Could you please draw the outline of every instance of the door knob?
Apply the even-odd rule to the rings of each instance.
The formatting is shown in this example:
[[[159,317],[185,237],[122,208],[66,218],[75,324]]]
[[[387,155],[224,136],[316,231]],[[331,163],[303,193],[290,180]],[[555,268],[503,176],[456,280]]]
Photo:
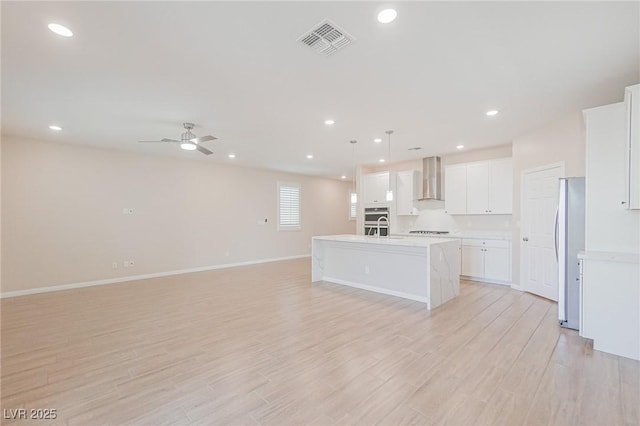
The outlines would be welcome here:
[[[524,237],[521,239],[525,242],[527,242],[529,240],[528,237]]]

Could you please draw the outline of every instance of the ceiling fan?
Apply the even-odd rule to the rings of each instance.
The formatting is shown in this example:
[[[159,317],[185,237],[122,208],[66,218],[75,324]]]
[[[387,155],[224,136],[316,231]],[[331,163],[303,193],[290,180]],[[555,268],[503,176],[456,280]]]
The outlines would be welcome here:
[[[214,153],[200,145],[200,143],[215,140],[218,138],[210,135],[199,137],[195,137],[197,136],[190,131],[195,127],[193,123],[184,122],[183,126],[187,131],[181,134],[181,140],[179,140],[164,138],[158,141],[138,141],[142,143],[179,143],[181,148],[185,150],[197,150],[206,155]]]

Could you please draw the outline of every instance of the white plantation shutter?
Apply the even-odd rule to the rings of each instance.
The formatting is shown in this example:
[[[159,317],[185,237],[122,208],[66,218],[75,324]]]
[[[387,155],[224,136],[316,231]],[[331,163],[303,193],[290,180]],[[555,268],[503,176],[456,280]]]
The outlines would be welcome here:
[[[298,230],[301,228],[300,211],[300,185],[295,183],[278,183],[278,228],[281,230]]]
[[[356,219],[357,215],[357,203],[354,203],[352,199],[352,193],[349,193],[350,210],[349,211],[349,219]]]

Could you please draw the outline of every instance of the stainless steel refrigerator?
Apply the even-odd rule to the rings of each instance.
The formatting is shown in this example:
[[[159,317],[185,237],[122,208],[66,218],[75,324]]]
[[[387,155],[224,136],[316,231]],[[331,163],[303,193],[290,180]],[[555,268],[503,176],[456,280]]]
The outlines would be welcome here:
[[[556,214],[555,227],[555,240],[556,256],[558,263],[558,286],[559,290],[558,303],[558,317],[561,326],[578,330],[579,326],[580,308],[579,299],[580,295],[579,262],[577,256],[579,251],[584,250],[585,242],[585,177],[573,177],[560,179],[559,196],[559,202]]]

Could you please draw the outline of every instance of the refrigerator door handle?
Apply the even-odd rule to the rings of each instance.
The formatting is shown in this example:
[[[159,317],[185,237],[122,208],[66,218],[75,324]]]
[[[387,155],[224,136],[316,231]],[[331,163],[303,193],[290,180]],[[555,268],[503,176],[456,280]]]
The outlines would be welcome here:
[[[558,241],[559,221],[558,223],[559,217],[559,205],[556,209],[554,223],[554,244],[556,261],[558,262],[559,261],[558,252]]]

